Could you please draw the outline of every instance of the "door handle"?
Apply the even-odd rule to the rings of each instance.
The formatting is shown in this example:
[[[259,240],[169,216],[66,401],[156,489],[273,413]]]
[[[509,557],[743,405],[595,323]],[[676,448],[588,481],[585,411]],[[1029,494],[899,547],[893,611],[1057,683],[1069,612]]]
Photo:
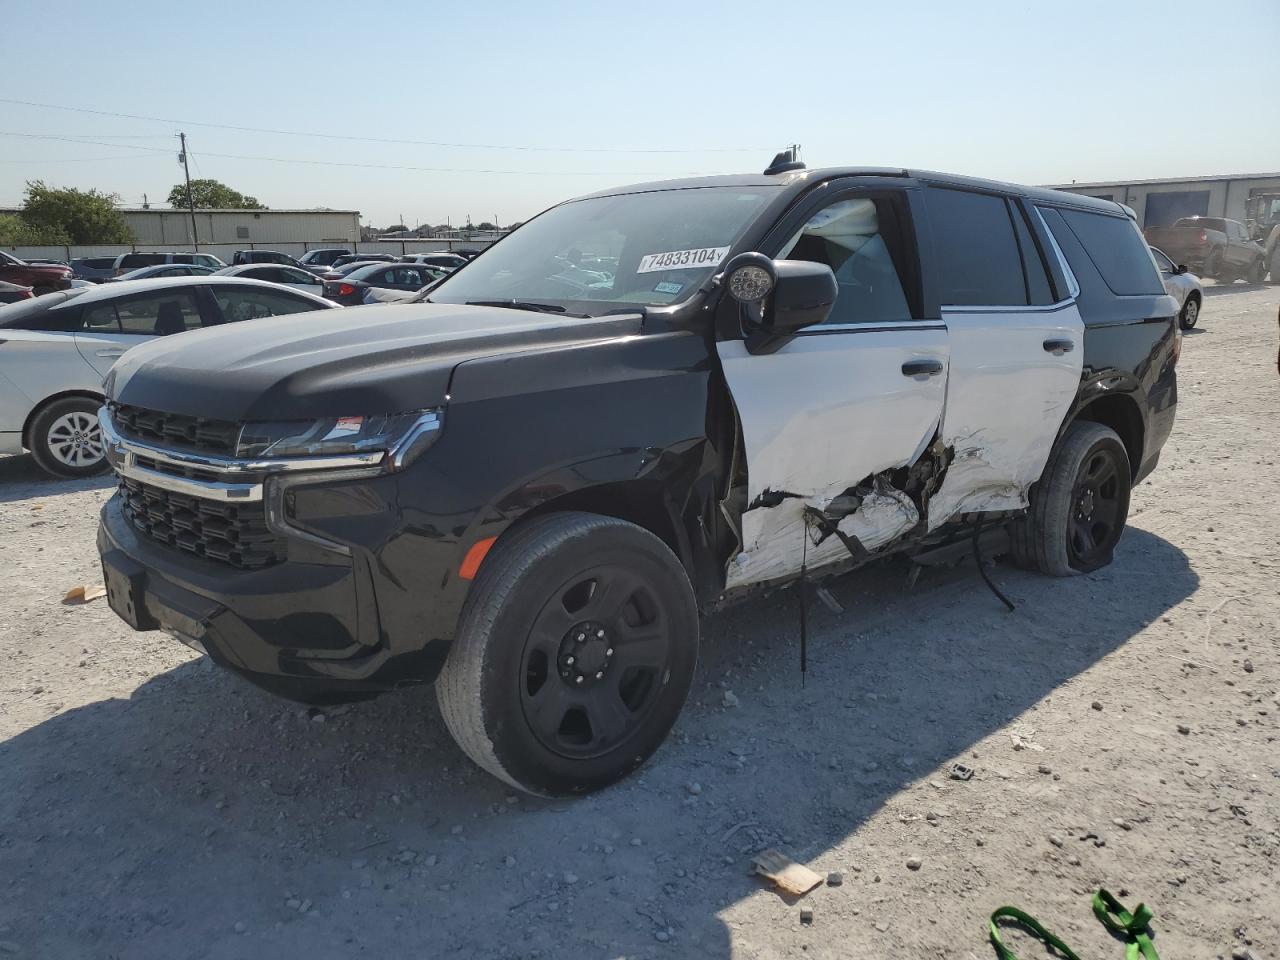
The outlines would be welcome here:
[[[1043,348],[1046,352],[1050,352],[1057,356],[1061,356],[1073,350],[1075,345],[1072,340],[1065,338],[1051,338],[1043,341]]]
[[[907,377],[936,376],[943,371],[944,365],[941,361],[934,359],[915,359],[903,363],[901,369],[903,375]]]
[[[96,351],[96,356],[103,358],[121,357],[125,351],[124,349],[105,349],[103,350]]]

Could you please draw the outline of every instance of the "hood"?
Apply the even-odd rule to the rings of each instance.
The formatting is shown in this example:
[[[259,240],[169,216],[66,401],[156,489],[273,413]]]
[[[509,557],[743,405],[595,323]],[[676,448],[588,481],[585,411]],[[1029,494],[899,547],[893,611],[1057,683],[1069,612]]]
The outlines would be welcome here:
[[[639,314],[579,319],[512,309],[444,304],[412,303],[333,309],[241,322],[157,339],[130,350],[114,365],[106,381],[107,399],[148,409],[228,421],[296,419],[402,412],[438,406],[446,401],[453,368],[465,360],[639,333]]]

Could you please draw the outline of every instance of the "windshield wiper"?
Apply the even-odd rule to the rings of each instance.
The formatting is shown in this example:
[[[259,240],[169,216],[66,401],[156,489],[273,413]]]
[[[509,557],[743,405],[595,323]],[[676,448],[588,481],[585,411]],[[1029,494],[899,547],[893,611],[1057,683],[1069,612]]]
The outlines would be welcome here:
[[[500,300],[467,301],[466,305],[501,307],[547,313],[554,313],[577,318],[588,318],[587,314],[568,313],[565,307],[557,304],[541,303],[509,299],[498,299]]]

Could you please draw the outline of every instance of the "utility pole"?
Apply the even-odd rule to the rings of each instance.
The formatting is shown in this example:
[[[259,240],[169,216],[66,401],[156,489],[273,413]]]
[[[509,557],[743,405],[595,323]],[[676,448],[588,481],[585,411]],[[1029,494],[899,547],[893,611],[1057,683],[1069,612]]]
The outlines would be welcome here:
[[[198,252],[199,246],[196,216],[190,178],[185,137],[185,133],[180,131],[179,135],[181,146],[181,151],[179,155],[179,159],[184,168],[185,181],[192,228],[192,237],[194,249]]]

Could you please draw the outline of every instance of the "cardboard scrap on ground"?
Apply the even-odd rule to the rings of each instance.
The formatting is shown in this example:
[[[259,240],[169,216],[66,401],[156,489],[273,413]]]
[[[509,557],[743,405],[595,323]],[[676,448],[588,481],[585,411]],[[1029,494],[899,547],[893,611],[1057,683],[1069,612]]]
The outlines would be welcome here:
[[[755,856],[752,861],[756,873],[768,878],[782,891],[798,896],[802,896],[823,883],[824,879],[821,875],[803,865],[796,863],[776,849],[769,849]]]
[[[94,585],[83,585],[75,587],[68,591],[61,603],[67,605],[80,605],[102,597],[106,595],[105,585],[100,584]]]

